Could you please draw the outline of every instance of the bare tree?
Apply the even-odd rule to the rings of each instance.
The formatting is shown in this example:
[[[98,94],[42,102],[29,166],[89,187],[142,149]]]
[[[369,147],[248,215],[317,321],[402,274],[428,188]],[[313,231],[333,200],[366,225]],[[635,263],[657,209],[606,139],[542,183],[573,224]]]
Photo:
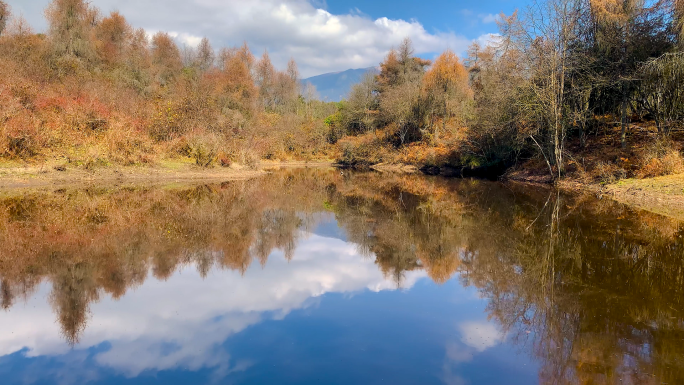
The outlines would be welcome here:
[[[639,91],[641,106],[654,117],[659,132],[664,135],[668,135],[675,124],[680,123],[684,117],[684,80],[684,52],[663,55],[646,63],[641,70],[641,86]]]
[[[210,44],[209,40],[205,36],[201,41],[197,48],[196,53],[195,64],[198,69],[202,72],[206,72],[214,65],[215,57],[214,51]]]
[[[10,16],[10,8],[8,4],[1,0],[0,1],[0,35],[1,37],[7,25],[8,20]]]
[[[684,0],[674,0],[674,20],[673,20],[676,33],[678,34],[679,44],[679,49],[682,50],[684,49]]]
[[[544,3],[535,2],[529,8],[524,20],[511,19],[507,21],[510,42],[518,46],[519,51],[524,53],[527,66],[532,72],[527,87],[529,98],[523,108],[531,113],[530,118],[538,123],[536,131],[531,133],[530,137],[538,147],[546,159],[550,169],[552,161],[556,168],[555,177],[559,178],[563,175],[565,143],[567,135],[567,75],[572,69],[572,43],[577,39],[581,16],[581,3],[574,0],[549,0]],[[550,145],[548,150],[538,142],[546,140]]]

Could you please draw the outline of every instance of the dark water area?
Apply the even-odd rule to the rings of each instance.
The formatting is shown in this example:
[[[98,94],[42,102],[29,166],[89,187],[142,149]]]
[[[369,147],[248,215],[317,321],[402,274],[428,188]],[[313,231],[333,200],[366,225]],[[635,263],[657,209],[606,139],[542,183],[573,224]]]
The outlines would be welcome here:
[[[258,179],[217,184],[150,187],[96,187],[0,193],[0,384],[641,384],[684,384],[684,224],[590,196],[569,196],[550,189],[482,181],[313,169],[280,171]]]

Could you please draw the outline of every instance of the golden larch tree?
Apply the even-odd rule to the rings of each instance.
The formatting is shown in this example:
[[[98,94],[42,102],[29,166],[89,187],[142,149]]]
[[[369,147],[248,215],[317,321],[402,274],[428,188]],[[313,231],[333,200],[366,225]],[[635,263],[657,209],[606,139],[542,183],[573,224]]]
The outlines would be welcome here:
[[[442,130],[446,130],[446,125],[449,120],[456,118],[462,123],[464,123],[467,108],[473,97],[473,93],[469,85],[468,72],[458,57],[451,50],[447,50],[438,57],[432,67],[428,70],[423,79],[423,89],[427,97],[434,102],[431,115],[431,126],[435,118],[442,119]],[[433,132],[435,142],[439,141],[439,131],[436,125]]]
[[[124,55],[127,43],[132,33],[132,29],[121,14],[117,12],[112,12],[109,16],[103,19],[97,26],[95,30],[97,41],[97,50],[100,58],[106,65],[113,65],[120,62]]]
[[[176,44],[168,33],[160,32],[153,36],[152,41],[152,62],[158,72],[159,79],[162,84],[166,84],[172,77],[182,69],[182,62],[180,52]]]

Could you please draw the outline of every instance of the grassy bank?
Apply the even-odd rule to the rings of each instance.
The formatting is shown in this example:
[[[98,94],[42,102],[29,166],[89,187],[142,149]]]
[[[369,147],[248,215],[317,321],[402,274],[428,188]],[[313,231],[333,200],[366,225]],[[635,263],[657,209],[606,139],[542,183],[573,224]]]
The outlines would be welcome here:
[[[619,202],[627,204],[649,211],[677,219],[684,220],[684,174],[678,174],[663,177],[643,179],[627,179],[614,184],[607,185],[603,191],[611,197]]]

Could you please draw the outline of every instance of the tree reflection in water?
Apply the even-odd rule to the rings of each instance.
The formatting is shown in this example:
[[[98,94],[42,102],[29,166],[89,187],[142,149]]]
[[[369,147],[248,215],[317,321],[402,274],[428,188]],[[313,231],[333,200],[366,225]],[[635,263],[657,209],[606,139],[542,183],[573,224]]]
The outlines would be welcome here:
[[[212,185],[166,188],[96,188],[4,194],[0,200],[0,305],[10,313],[14,303],[31,295],[43,280],[53,284],[50,299],[66,341],[74,346],[87,326],[90,304],[107,295],[117,299],[146,281],[150,270],[156,279],[165,280],[180,268],[192,264],[204,278],[213,268],[245,271],[256,261],[265,267],[274,249],[281,249],[288,260],[296,254],[298,239],[324,216],[333,214],[347,237],[365,257],[374,259],[380,270],[400,287],[406,272],[422,269],[439,285],[458,275],[463,285],[475,286],[489,301],[488,316],[500,324],[502,330],[542,362],[540,382],[551,384],[578,383],[684,383],[684,227],[681,223],[590,197],[564,195],[552,190],[469,180],[449,180],[409,175],[385,175],[374,173],[340,173],[327,169],[281,171],[260,179]]]

